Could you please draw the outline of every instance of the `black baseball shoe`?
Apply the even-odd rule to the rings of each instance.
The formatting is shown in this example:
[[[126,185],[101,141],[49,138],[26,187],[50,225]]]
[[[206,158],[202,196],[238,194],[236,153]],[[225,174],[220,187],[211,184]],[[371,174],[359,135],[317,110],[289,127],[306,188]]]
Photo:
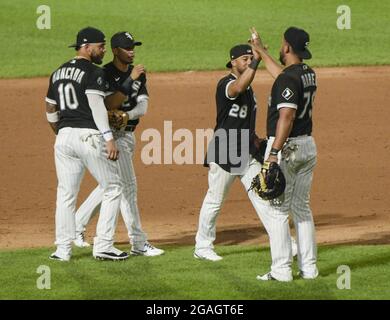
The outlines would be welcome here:
[[[108,251],[93,253],[94,258],[98,260],[109,260],[116,261],[125,260],[129,258],[129,254],[113,247]]]

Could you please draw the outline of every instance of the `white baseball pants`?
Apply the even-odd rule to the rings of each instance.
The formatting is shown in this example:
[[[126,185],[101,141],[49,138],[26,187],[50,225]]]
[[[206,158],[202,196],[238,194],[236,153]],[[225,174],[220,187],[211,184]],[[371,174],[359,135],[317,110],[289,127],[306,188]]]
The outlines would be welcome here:
[[[133,249],[138,250],[143,250],[145,242],[147,241],[147,235],[142,229],[139,211],[137,203],[137,185],[135,173],[132,161],[135,147],[135,137],[133,132],[124,132],[120,131],[115,133],[116,141],[119,151],[119,157],[118,161],[120,178],[121,178],[123,187],[120,205],[120,210],[124,221],[128,231],[128,235]],[[84,231],[91,218],[100,210],[100,205],[102,202],[104,190],[99,184],[83,203],[78,210],[76,214],[76,231],[80,233]]]
[[[313,278],[318,272],[316,264],[317,260],[317,249],[315,235],[315,228],[311,209],[310,208],[310,192],[313,176],[313,171],[316,163],[317,153],[314,137],[306,135],[288,139],[281,153],[279,153],[280,165],[286,179],[286,187],[284,195],[281,198],[280,210],[287,215],[290,213],[293,219],[297,237],[298,257],[298,265],[300,270],[306,275]],[[270,137],[267,146],[266,157],[267,159],[275,137]]]
[[[76,201],[80,186],[81,181],[86,167],[102,187],[104,196],[101,208],[101,214],[97,225],[96,236],[94,239],[94,248],[97,252],[104,251],[109,251],[113,245],[121,192],[121,183],[118,172],[118,166],[116,162],[108,160],[105,148],[105,143],[99,132],[93,129],[87,129],[66,127],[59,130],[55,144],[55,163],[58,181],[56,211],[56,237],[57,253],[64,257],[70,257],[72,241],[75,239],[75,221]]]
[[[196,243],[195,250],[210,249],[214,248],[213,243],[216,238],[216,220],[222,206],[222,204],[232,184],[236,177],[240,178],[245,190],[249,189],[253,178],[259,173],[261,166],[255,159],[251,159],[249,166],[245,172],[239,176],[230,174],[214,163],[211,162],[208,177],[209,187],[200,212],[198,231],[196,237]],[[276,208],[271,205],[269,201],[264,201],[252,190],[247,193],[250,200],[265,228],[269,236],[272,260],[271,271],[272,275],[278,279],[287,281],[292,279],[291,263],[292,259],[291,246],[291,240],[289,231],[288,216]]]

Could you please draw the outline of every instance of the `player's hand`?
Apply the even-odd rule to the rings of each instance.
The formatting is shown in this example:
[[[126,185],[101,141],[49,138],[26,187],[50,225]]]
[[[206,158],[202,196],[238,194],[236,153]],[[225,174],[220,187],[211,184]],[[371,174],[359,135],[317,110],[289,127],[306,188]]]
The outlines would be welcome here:
[[[269,155],[268,160],[267,158],[266,162],[274,162],[278,163],[278,157],[273,155]]]
[[[267,51],[268,47],[267,45],[263,45],[262,41],[258,33],[254,27],[253,27],[249,29],[249,30],[251,34],[251,38],[248,41],[251,45],[253,53],[255,58],[260,60],[261,58],[262,53],[264,53],[264,51]]]
[[[248,30],[251,32],[251,36],[249,40],[248,41],[250,44],[252,48],[253,56],[253,58],[257,60],[261,60],[261,49],[259,41],[259,36],[256,30],[253,27]]]
[[[143,65],[135,65],[133,69],[130,75],[130,76],[133,80],[137,80],[140,76],[142,74],[146,72],[146,71]]]
[[[118,150],[114,139],[107,141],[106,144],[107,155],[107,159],[114,161],[115,161],[118,159],[119,155],[119,150]]]
[[[251,27],[249,30],[251,34],[250,42],[257,50],[264,49],[265,49],[265,46],[264,46],[262,41],[257,31],[254,27]]]

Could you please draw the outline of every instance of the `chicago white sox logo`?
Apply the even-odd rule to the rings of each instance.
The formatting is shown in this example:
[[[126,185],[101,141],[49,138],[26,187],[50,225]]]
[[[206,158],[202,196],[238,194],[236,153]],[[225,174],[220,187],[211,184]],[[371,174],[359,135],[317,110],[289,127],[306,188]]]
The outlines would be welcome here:
[[[137,80],[135,80],[132,85],[133,94],[132,92],[131,97],[132,98],[133,98],[138,95],[138,92],[141,86],[141,82]]]

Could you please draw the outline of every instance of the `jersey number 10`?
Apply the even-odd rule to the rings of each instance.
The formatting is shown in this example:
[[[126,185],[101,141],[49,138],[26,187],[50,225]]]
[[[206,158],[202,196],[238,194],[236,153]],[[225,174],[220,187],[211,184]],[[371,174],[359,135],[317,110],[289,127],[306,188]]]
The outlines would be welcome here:
[[[72,110],[76,110],[79,105],[76,94],[76,91],[72,83],[67,83],[65,86],[62,82],[58,87],[58,90],[60,102],[60,109],[65,111],[66,107],[67,107]]]

